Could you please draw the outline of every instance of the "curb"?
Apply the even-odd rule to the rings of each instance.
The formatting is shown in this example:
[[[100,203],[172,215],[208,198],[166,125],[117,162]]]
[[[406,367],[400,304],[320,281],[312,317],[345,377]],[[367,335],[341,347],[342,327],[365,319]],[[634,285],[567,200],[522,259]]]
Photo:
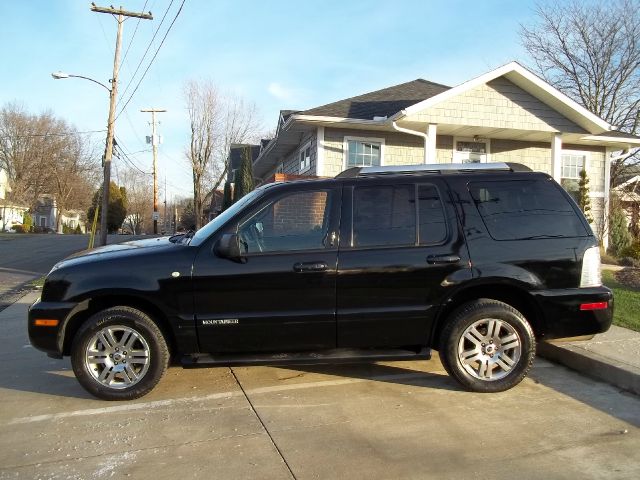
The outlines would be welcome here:
[[[611,360],[598,354],[570,344],[561,345],[544,341],[539,343],[537,351],[538,355],[577,371],[585,375],[610,384],[621,389],[640,395],[640,369]]]

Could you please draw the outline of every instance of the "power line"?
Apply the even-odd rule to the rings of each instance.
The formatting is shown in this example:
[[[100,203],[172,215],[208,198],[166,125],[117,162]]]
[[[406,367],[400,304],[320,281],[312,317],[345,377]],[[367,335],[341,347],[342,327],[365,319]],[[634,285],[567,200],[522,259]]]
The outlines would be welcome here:
[[[136,163],[132,160],[124,149],[124,147],[118,138],[116,137],[115,147],[117,148],[118,157],[125,161],[135,169],[141,173],[147,175],[151,175],[151,173],[143,171]]]
[[[183,0],[177,12],[167,30],[161,42],[137,84],[126,103],[124,105],[116,117],[116,119],[122,114],[138,89],[140,85],[145,77],[162,46],[174,24],[181,12],[186,1],[187,0]]]
[[[129,88],[133,82],[147,54],[152,46],[155,39],[174,1],[175,0],[171,0],[171,1],[164,14],[149,43],[138,64],[134,72],[129,81],[125,87],[121,95],[121,98],[124,98]]]
[[[124,54],[121,64],[125,62],[128,53],[130,49],[137,32],[138,28],[140,24],[141,18],[138,18],[134,31],[127,47]],[[144,11],[149,0],[145,0],[144,6],[142,7],[141,11]]]
[[[133,123],[128,113],[128,112],[125,111],[125,117],[135,135],[140,143],[144,143],[144,142],[141,137]]]
[[[12,138],[25,138],[38,137],[61,136],[70,136],[82,134],[86,134],[103,133],[107,130],[93,130],[89,131],[72,132],[58,133],[33,134],[17,135]]]

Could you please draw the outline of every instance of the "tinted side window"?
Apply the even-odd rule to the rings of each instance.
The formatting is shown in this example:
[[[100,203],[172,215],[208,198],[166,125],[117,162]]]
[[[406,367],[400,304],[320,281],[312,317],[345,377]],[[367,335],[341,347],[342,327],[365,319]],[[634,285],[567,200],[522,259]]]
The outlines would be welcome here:
[[[353,245],[359,247],[369,246],[414,245],[416,241],[416,226],[415,189],[414,185],[398,185],[392,186],[358,187],[354,189],[353,221]]]
[[[418,196],[419,202],[418,206],[419,226],[419,243],[422,245],[428,245],[441,243],[447,237],[447,230],[442,201],[437,189],[434,185],[427,184],[418,186]]]
[[[470,192],[490,234],[495,240],[511,240],[547,237],[568,237],[585,236],[589,234],[572,206],[556,185],[547,180],[537,179],[535,180],[522,180],[479,182],[469,183]]]
[[[238,233],[245,253],[276,252],[325,248],[324,241],[327,234],[330,199],[329,191],[306,191],[289,194],[265,205],[257,212],[240,223]]]

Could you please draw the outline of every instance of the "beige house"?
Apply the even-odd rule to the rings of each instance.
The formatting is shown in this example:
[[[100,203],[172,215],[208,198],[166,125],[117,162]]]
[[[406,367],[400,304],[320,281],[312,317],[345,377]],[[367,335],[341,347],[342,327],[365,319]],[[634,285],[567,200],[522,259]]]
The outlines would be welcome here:
[[[254,174],[267,182],[278,174],[332,177],[352,166],[484,162],[517,162],[549,174],[571,192],[576,189],[580,171],[585,168],[589,177],[595,231],[603,235],[609,192],[609,166],[612,157],[622,150],[640,146],[640,138],[616,131],[615,127],[590,112],[516,62],[512,62],[453,88],[420,79],[303,111],[282,111],[274,139],[262,147],[254,165]]]
[[[8,182],[8,179],[5,171],[0,168],[0,232],[13,232],[12,227],[23,224],[24,214],[28,211],[28,207],[16,203],[6,199],[6,194],[11,192]]]

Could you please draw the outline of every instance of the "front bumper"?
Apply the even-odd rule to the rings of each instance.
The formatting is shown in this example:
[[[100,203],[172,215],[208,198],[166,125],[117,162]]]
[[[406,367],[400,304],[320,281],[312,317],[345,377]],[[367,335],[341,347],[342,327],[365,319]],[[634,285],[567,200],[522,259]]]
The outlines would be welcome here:
[[[606,287],[602,287],[550,290],[543,290],[532,292],[538,304],[545,322],[544,335],[545,339],[552,339],[574,337],[602,333],[608,330],[612,324],[614,303],[612,291]],[[586,304],[600,303],[605,301],[608,308],[593,310],[581,310],[581,305]]]
[[[39,299],[29,308],[28,315],[28,333],[31,344],[36,348],[47,353],[50,356],[56,358],[62,358],[63,353],[65,329],[70,318],[80,305],[76,303],[58,302],[43,302]],[[35,326],[35,319],[59,320],[56,326]]]

